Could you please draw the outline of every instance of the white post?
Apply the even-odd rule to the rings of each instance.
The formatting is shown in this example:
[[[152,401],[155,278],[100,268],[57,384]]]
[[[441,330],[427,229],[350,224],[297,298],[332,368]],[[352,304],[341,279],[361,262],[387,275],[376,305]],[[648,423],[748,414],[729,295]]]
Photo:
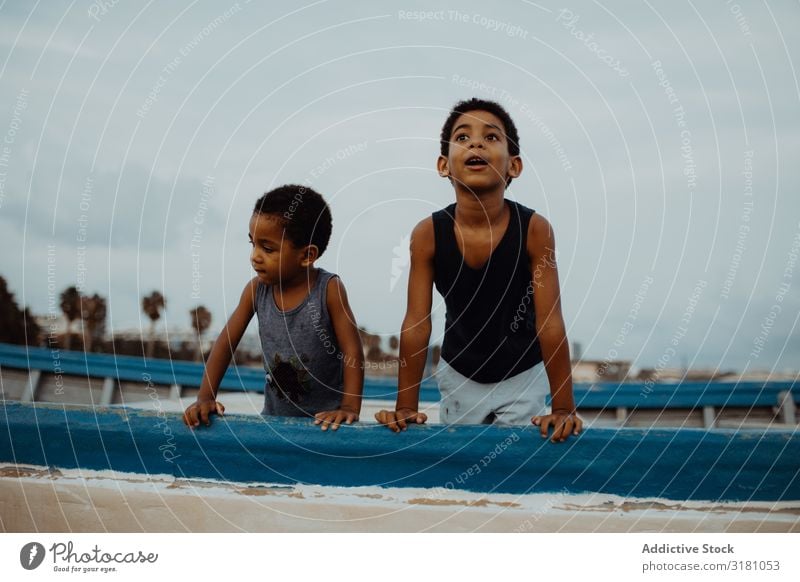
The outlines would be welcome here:
[[[791,391],[787,390],[779,393],[778,399],[780,411],[784,424],[792,426],[796,425],[796,406]]]
[[[106,377],[103,384],[100,403],[101,406],[107,406],[111,404],[113,399],[113,394],[115,386],[115,382],[114,378]]]
[[[715,428],[715,410],[713,406],[703,406],[703,423],[705,428]]]
[[[29,370],[28,379],[20,400],[22,402],[34,402],[41,376],[41,370]]]

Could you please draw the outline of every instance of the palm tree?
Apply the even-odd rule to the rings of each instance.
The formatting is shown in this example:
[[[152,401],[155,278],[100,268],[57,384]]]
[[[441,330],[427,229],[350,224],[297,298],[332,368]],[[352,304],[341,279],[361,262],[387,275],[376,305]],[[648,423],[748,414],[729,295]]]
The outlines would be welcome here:
[[[4,342],[23,345],[37,345],[41,330],[27,307],[20,309],[4,278],[0,276],[0,342]]]
[[[65,317],[67,323],[66,330],[66,337],[65,350],[71,349],[72,329],[74,321],[81,318],[81,295],[75,286],[71,286],[61,292],[60,299],[60,307]]]
[[[42,329],[36,320],[36,317],[31,313],[29,308],[25,307],[22,314],[25,329],[24,332],[27,345],[36,346],[40,346],[43,340]]]
[[[399,340],[397,336],[394,335],[389,338],[389,347],[393,355],[397,355],[399,347]]]
[[[90,296],[85,296],[81,298],[82,308],[81,310],[87,333],[84,334],[84,351],[91,352],[94,341],[104,335],[107,311],[106,300],[97,294]]]
[[[159,291],[154,291],[142,298],[142,309],[151,321],[150,338],[148,343],[147,356],[152,358],[155,342],[155,330],[156,322],[161,318],[161,311],[166,307],[166,301],[163,295]]]
[[[0,341],[11,343],[19,343],[15,340],[17,335],[16,333],[19,308],[13,294],[8,289],[7,284],[4,278],[0,276]]]
[[[201,305],[189,311],[191,323],[197,335],[197,341],[198,347],[196,360],[201,362],[203,353],[202,344],[202,337],[206,330],[210,327],[212,319],[211,313],[205,306]]]

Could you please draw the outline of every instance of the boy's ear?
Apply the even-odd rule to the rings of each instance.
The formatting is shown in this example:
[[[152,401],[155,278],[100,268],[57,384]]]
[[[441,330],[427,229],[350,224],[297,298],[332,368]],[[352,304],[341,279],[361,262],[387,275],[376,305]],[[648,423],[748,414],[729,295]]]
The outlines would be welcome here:
[[[521,175],[523,168],[523,164],[522,160],[520,156],[513,156],[509,161],[508,174],[508,178],[512,179],[517,178]]]
[[[301,265],[306,268],[312,266],[319,256],[319,248],[315,245],[308,245],[303,252],[303,257],[301,261]]]
[[[448,160],[446,156],[440,155],[437,160],[437,170],[440,176],[449,178],[449,169]]]

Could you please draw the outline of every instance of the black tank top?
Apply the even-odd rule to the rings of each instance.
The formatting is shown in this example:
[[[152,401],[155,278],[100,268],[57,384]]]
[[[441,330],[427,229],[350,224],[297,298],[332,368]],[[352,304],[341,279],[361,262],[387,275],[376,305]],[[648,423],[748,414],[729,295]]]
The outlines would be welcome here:
[[[521,373],[542,361],[541,349],[536,333],[532,277],[527,246],[527,235],[529,223],[534,211],[511,200],[505,200],[511,213],[507,230],[485,265],[476,270],[467,265],[457,245],[454,229],[455,203],[432,214],[435,237],[434,269],[436,290],[444,297],[446,306],[446,322],[441,357],[459,373],[479,383],[494,383]]]

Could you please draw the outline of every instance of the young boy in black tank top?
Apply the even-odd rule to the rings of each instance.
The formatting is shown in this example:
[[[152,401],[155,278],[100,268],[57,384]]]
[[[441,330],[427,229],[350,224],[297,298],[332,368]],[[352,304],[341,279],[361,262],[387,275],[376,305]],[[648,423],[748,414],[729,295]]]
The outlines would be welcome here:
[[[457,104],[444,124],[437,167],[440,175],[449,179],[455,190],[457,202],[420,222],[412,232],[408,306],[401,333],[400,359],[407,364],[400,368],[396,410],[376,413],[376,419],[397,433],[411,423],[425,423],[426,414],[418,412],[419,386],[423,375],[431,329],[432,285],[446,298],[446,328],[437,378],[442,396],[440,416],[444,423],[486,423],[517,424],[531,422],[539,427],[543,439],[553,427],[552,441],[560,442],[582,431],[582,422],[576,415],[572,386],[570,354],[561,310],[553,231],[548,221],[528,208],[504,198],[505,189],[523,170],[516,127],[507,112],[495,102],[474,99]],[[552,396],[552,413],[543,409],[546,379]]]

